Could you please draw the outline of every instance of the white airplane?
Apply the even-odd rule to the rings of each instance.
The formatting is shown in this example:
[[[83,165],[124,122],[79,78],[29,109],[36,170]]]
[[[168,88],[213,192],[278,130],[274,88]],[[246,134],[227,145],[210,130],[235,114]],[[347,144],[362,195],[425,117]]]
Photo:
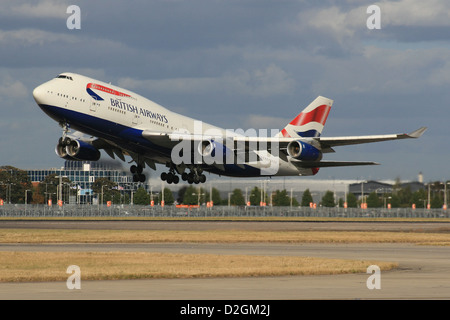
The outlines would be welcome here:
[[[33,96],[36,102],[45,113],[59,123],[64,130],[55,150],[57,155],[65,159],[84,161],[96,161],[100,159],[100,150],[104,150],[113,159],[118,158],[125,162],[125,155],[130,156],[136,164],[130,167],[135,182],[145,182],[146,178],[142,172],[146,165],[156,170],[156,163],[167,165],[169,171],[161,173],[161,179],[174,184],[179,183],[179,176],[189,184],[206,182],[204,171],[226,176],[252,177],[265,176],[301,176],[316,175],[320,167],[330,167],[364,165],[375,165],[375,162],[347,161],[322,161],[323,153],[335,152],[333,148],[339,146],[409,138],[418,138],[426,131],[425,126],[409,134],[396,134],[338,137],[320,137],[331,108],[333,101],[327,98],[319,96],[301,112],[283,129],[273,136],[255,135],[256,130],[244,132],[222,129],[173,112],[131,91],[78,74],[66,72],[34,89]],[[79,137],[79,133],[69,133],[71,128],[91,137]]]

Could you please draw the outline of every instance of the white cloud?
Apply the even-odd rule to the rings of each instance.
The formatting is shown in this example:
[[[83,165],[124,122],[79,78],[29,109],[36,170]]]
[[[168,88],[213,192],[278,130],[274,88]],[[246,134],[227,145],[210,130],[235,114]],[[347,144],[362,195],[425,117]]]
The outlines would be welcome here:
[[[13,80],[12,78],[8,77],[4,79],[3,79],[1,83],[0,84],[0,100],[3,100],[5,98],[12,98],[16,99],[18,98],[25,97],[27,94],[27,89],[26,87],[21,81],[17,80]]]
[[[274,64],[271,64],[263,69],[259,69],[251,71],[246,70],[242,70],[237,74],[226,76],[227,81],[231,84],[232,88],[238,89],[241,93],[263,97],[291,93],[295,84],[295,80],[286,72],[282,69]]]
[[[0,30],[0,44],[5,45],[16,45],[23,46],[42,45],[54,42],[69,43],[75,43],[80,41],[80,37],[50,32],[37,29],[28,29],[21,29],[5,31]]]
[[[314,7],[300,12],[295,20],[288,22],[286,28],[302,36],[316,46],[330,48],[330,44],[337,44],[347,53],[358,51],[358,42],[362,40],[373,40],[389,38],[399,39],[406,38],[410,41],[434,41],[436,36],[432,34],[427,28],[440,28],[450,26],[450,6],[448,0],[432,0],[428,1],[414,0],[408,0],[390,1],[385,0],[372,3],[357,1],[354,6],[328,6]],[[368,30],[366,22],[373,13],[367,13],[368,5],[376,5],[380,7],[381,25],[381,30]],[[418,28],[422,28],[424,34],[415,36],[410,32],[417,32]]]
[[[426,1],[416,0],[402,0],[400,1],[383,1],[376,3],[381,8],[382,25],[403,26],[424,26],[428,27],[439,26],[450,26],[450,8],[448,0],[430,0]]]
[[[132,90],[142,89],[145,88],[154,91],[164,93],[200,94],[221,92],[238,93],[246,95],[262,97],[273,96],[292,92],[295,83],[294,79],[289,76],[288,73],[271,63],[267,68],[251,70],[241,69],[237,71],[227,73],[221,76],[216,77],[180,78],[153,80],[138,80],[127,77],[119,79],[119,85]]]
[[[268,129],[276,129],[280,130],[284,128],[290,121],[290,119],[281,117],[268,116],[256,114],[252,114],[244,118],[242,126],[245,128]],[[292,115],[292,119],[297,115]],[[270,130],[267,134],[270,136]]]
[[[56,18],[67,19],[68,16],[66,12],[67,8],[69,5],[69,1],[45,0],[41,1],[32,3],[16,3],[19,1],[7,1],[5,11],[17,16],[31,17],[44,18]]]

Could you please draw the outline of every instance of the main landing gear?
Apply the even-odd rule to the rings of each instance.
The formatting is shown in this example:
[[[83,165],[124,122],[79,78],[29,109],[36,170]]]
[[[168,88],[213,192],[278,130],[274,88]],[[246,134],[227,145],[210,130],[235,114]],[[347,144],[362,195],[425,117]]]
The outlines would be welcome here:
[[[204,183],[206,181],[206,177],[202,172],[204,171],[199,167],[192,167],[191,169],[190,167],[190,172],[183,171],[181,175],[181,180],[186,181],[190,184],[194,183],[196,184],[200,183]],[[168,173],[164,172],[161,175],[161,180],[166,181],[170,184],[172,183],[176,184],[179,183],[179,177],[176,173],[176,171],[173,167],[171,168],[170,168]]]
[[[132,165],[130,168],[130,170],[133,175],[133,182],[144,182],[146,181],[146,177],[143,173],[142,175],[143,170],[143,166],[138,164],[136,167],[136,165]]]
[[[177,184],[179,183],[179,176],[177,175],[176,174],[172,168],[168,173],[165,172],[161,173],[161,180],[165,181],[170,184],[172,183]]]

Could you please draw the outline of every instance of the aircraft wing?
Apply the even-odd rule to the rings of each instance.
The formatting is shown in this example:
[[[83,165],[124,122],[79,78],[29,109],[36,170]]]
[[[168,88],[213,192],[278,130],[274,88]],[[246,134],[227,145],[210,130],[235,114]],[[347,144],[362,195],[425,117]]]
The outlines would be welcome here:
[[[137,160],[139,157],[139,155],[130,151],[123,149],[112,142],[104,139],[99,138],[89,139],[89,143],[99,150],[104,150],[113,160],[117,156],[121,161],[126,162],[125,155],[131,156],[133,159]],[[148,166],[154,170],[156,170],[155,161],[154,159],[149,158],[145,156],[141,156],[143,160]]]
[[[176,132],[172,133],[160,132],[156,132],[148,130],[144,130],[142,133],[142,136],[149,141],[157,145],[165,147],[170,148],[178,144],[182,140],[191,141],[195,142],[195,141],[199,142],[210,139],[217,139],[223,137],[214,137],[206,135],[195,135],[187,133],[178,133]]]
[[[300,140],[319,148],[325,153],[334,151],[331,147],[340,146],[351,145],[403,139],[418,138],[428,129],[426,127],[422,127],[410,133],[378,135],[354,136],[332,137],[295,138],[289,137],[257,137],[241,136],[225,137],[233,140],[234,144],[230,149],[244,149],[247,151],[254,149],[257,145],[260,149],[262,143],[267,145],[264,147],[268,150],[277,145],[280,150],[285,150],[288,144],[292,141]],[[223,136],[194,135],[187,133],[172,133],[154,132],[146,130],[141,133],[144,138],[158,145],[170,148],[178,144],[180,140],[195,141],[199,142],[207,140],[214,140],[223,139],[223,143],[228,143]]]
[[[234,141],[238,142],[255,143],[267,143],[268,148],[270,148],[270,144],[278,143],[281,151],[292,141],[298,140],[299,141],[303,141],[321,149],[323,153],[334,152],[332,147],[350,145],[361,144],[393,140],[413,138],[419,138],[427,129],[426,127],[422,127],[410,133],[378,135],[355,136],[333,137],[322,137],[304,138],[300,137],[296,138],[288,137],[270,137],[266,138],[262,137],[234,137]]]
[[[376,142],[392,140],[404,139],[413,138],[419,138],[427,129],[426,127],[422,127],[408,134],[396,134],[378,135],[358,136],[336,137],[324,137],[314,138],[320,143],[322,150],[324,150],[337,146],[351,145],[358,144],[362,144]]]

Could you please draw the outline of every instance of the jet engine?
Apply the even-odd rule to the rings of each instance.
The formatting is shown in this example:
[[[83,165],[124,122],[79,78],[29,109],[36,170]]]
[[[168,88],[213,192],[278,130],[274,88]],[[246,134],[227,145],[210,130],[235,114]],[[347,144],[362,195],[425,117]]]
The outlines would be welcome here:
[[[322,158],[322,152],[318,149],[310,144],[306,143],[302,141],[292,141],[288,144],[287,149],[287,151],[290,156],[298,160],[307,161],[320,161]]]
[[[87,142],[80,140],[74,140],[67,137],[64,139],[60,139],[55,149],[57,155],[64,159],[68,160],[89,161],[95,161],[99,160],[101,155],[99,150],[92,145]]]
[[[213,140],[205,140],[198,144],[198,153],[202,156],[203,160],[206,164],[216,164],[233,163],[234,159],[234,156],[231,150],[221,143]],[[232,157],[228,160],[229,155]]]

